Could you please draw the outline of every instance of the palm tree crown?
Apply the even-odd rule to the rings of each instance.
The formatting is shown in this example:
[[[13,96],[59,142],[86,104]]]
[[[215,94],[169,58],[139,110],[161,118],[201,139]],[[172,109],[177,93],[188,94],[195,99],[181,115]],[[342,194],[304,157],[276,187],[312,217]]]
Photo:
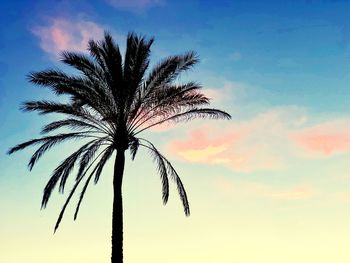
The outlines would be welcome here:
[[[74,219],[76,218],[83,198],[90,181],[98,182],[104,166],[114,152],[130,151],[133,160],[140,145],[149,150],[157,164],[162,184],[162,197],[165,205],[169,197],[168,176],[175,182],[184,207],[185,214],[189,215],[190,211],[185,190],[177,173],[171,164],[156,148],[150,141],[139,137],[143,131],[160,124],[172,121],[184,121],[196,118],[231,118],[228,113],[215,109],[202,107],[209,104],[209,99],[200,91],[201,86],[194,82],[179,84],[175,83],[180,73],[189,69],[198,62],[198,58],[194,52],[189,52],[182,55],[169,56],[154,67],[148,71],[150,50],[153,40],[130,33],[128,35],[125,55],[123,60],[118,46],[114,42],[110,34],[105,32],[104,40],[98,42],[91,40],[88,44],[88,49],[90,56],[80,53],[62,52],[62,62],[78,70],[80,74],[74,75],[67,74],[60,70],[52,69],[38,72],[30,73],[28,77],[30,82],[39,86],[48,87],[57,95],[68,95],[69,99],[62,102],[49,101],[45,100],[24,102],[22,107],[23,111],[36,111],[40,114],[59,113],[63,118],[48,124],[41,131],[42,137],[19,144],[9,150],[9,155],[30,146],[38,146],[28,164],[30,171],[43,154],[58,144],[70,140],[82,139],[84,143],[81,147],[66,158],[55,168],[44,190],[42,202],[42,208],[46,206],[53,190],[57,186],[60,192],[64,191],[67,179],[72,172],[74,167],[78,167],[75,183],[63,207],[56,224],[55,231],[59,225],[67,206],[78,186],[82,183],[82,189],[76,209]],[[64,132],[52,134],[61,128],[68,128]]]

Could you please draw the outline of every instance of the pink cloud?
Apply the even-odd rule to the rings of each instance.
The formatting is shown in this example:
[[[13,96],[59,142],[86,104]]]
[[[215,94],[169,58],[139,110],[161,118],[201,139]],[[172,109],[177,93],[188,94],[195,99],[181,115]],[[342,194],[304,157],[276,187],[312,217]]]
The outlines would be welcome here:
[[[175,153],[183,159],[191,162],[212,163],[220,163],[230,161],[225,155],[229,147],[237,141],[241,135],[234,132],[230,132],[221,136],[210,137],[208,133],[203,129],[198,129],[191,132],[189,138],[184,140],[175,141],[169,145],[170,150]]]
[[[274,170],[282,168],[286,162],[283,155],[291,144],[288,140],[288,133],[290,128],[298,125],[302,116],[296,116],[295,109],[273,109],[260,114],[251,119],[242,121],[224,122],[211,126],[203,126],[189,132],[188,136],[183,139],[176,140],[170,143],[168,148],[171,153],[179,158],[188,162],[195,162],[213,165],[223,165],[235,171],[242,172],[252,172],[258,170]],[[287,121],[289,116],[294,116],[293,121]]]
[[[201,126],[189,132],[182,138],[169,143],[168,148],[171,154],[185,161],[214,165],[222,165],[239,172],[251,172],[259,170],[277,170],[284,169],[292,160],[327,157],[342,153],[350,153],[350,119],[345,118],[331,121],[324,121],[305,128],[311,118],[305,114],[304,110],[296,107],[281,107],[271,109],[256,115],[249,119],[216,123],[211,126]]]
[[[52,56],[57,58],[60,53],[65,50],[76,51],[86,51],[88,41],[93,38],[94,39],[101,39],[103,36],[103,29],[97,24],[91,21],[84,20],[74,21],[69,20],[62,18],[54,18],[50,20],[48,25],[35,27],[32,31],[34,35],[38,37],[40,42],[40,46],[44,51]]]
[[[297,145],[301,147],[306,150],[309,155],[317,155],[328,156],[339,153],[350,152],[350,120],[337,120],[335,121],[326,122],[301,130],[291,134],[291,139],[295,141]]]
[[[116,8],[121,9],[127,10],[133,12],[139,12],[149,8],[153,6],[156,6],[163,5],[165,1],[163,0],[106,0],[106,2]]]

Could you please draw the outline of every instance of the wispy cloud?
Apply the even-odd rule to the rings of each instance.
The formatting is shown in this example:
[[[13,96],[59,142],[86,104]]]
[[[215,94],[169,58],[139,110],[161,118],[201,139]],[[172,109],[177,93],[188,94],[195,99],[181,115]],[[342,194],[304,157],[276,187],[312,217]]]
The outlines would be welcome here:
[[[309,187],[303,186],[304,185],[299,185],[294,187],[293,187],[284,191],[276,191],[276,190],[268,192],[265,193],[265,196],[281,200],[291,200],[306,199],[311,197],[315,195],[315,191]]]
[[[330,121],[323,121],[311,126],[312,117],[307,115],[304,109],[296,107],[280,107],[266,110],[248,119],[225,122],[215,125],[200,126],[190,131],[183,139],[176,140],[167,145],[170,153],[185,161],[201,163],[208,165],[223,165],[235,171],[248,173],[260,170],[277,170],[285,168],[291,160],[328,157],[342,153],[350,153],[350,119],[341,119]]]
[[[283,157],[282,157],[288,147],[292,147],[291,143],[288,139],[289,130],[299,125],[303,116],[297,109],[291,108],[276,108],[264,112],[248,120],[232,122],[230,123],[224,122],[214,126],[202,126],[190,132],[187,138],[174,141],[169,145],[169,151],[181,159],[190,162],[198,162],[208,164],[222,164],[236,171],[243,172],[251,172],[257,170],[268,170],[281,168],[285,162]]]
[[[340,119],[338,120],[328,121],[303,129],[291,134],[291,138],[301,147],[305,150],[307,155],[312,157],[323,156],[329,156],[335,154],[341,153],[350,152],[350,119]]]
[[[48,21],[48,25],[42,26],[38,26],[32,29],[33,34],[39,38],[40,43],[40,47],[47,53],[55,59],[61,52],[65,50],[76,51],[86,51],[88,41],[92,38],[95,39],[101,39],[103,36],[103,28],[99,25],[94,22],[87,20],[71,20],[60,17],[52,18]]]
[[[267,184],[248,181],[236,181],[222,177],[220,178],[216,178],[213,182],[213,186],[221,192],[226,194],[231,195],[249,196],[276,200],[280,201],[284,201],[303,200],[311,198],[317,195],[317,191],[311,187],[307,185],[301,184],[294,185],[289,187],[272,186]]]
[[[138,13],[146,10],[149,8],[156,6],[160,6],[164,4],[166,0],[105,0],[107,3],[114,7],[122,10],[126,10],[131,12]]]
[[[212,99],[214,103],[221,103],[230,101],[231,102],[236,101],[237,97],[241,97],[245,95],[246,89],[245,85],[241,83],[237,82],[233,82],[231,81],[229,82],[225,82],[222,87],[218,88],[214,88],[210,87],[206,88],[203,89],[203,93],[211,99]]]
[[[175,141],[170,145],[170,149],[184,159],[191,162],[217,163],[226,162],[230,160],[227,158],[223,158],[222,156],[231,146],[236,143],[241,135],[242,134],[236,133],[233,131],[226,134],[222,136],[210,138],[207,132],[203,129],[198,129],[191,132],[189,138],[181,141]]]

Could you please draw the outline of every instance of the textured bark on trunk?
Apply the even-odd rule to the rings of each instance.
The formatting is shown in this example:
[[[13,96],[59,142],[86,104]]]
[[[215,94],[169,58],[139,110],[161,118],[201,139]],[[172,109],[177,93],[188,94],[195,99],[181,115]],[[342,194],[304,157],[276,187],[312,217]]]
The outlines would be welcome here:
[[[125,159],[125,150],[117,150],[117,152],[114,167],[113,187],[114,197],[113,201],[112,224],[112,250],[111,263],[123,263],[123,217],[122,194],[122,182],[124,169]]]

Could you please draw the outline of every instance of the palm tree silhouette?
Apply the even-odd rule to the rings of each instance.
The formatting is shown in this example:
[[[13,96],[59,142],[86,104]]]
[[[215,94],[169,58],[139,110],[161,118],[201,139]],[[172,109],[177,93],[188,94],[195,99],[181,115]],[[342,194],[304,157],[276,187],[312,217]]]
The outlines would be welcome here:
[[[30,171],[43,154],[58,144],[66,141],[79,139],[83,140],[82,146],[66,158],[54,170],[44,190],[41,207],[45,208],[53,190],[58,184],[59,192],[63,193],[67,179],[77,165],[78,169],[73,187],[68,196],[59,215],[54,231],[58,228],[68,204],[79,185],[83,184],[74,215],[75,220],[85,193],[91,180],[96,184],[106,163],[116,150],[113,179],[112,250],[111,262],[123,262],[123,230],[122,185],[126,150],[130,150],[132,160],[140,146],[148,149],[156,162],[162,184],[162,203],[167,204],[169,193],[169,177],[174,181],[183,204],[185,214],[189,216],[190,212],[186,193],[180,178],[170,162],[163,156],[151,142],[138,136],[144,131],[154,126],[171,121],[186,121],[196,118],[231,118],[228,113],[215,109],[201,107],[209,103],[209,99],[199,91],[201,86],[194,82],[179,84],[174,83],[180,73],[189,69],[198,62],[198,58],[194,52],[189,52],[182,55],[169,56],[148,72],[150,50],[153,40],[132,33],[128,34],[124,61],[118,48],[110,34],[106,32],[102,41],[98,42],[90,40],[88,44],[89,56],[80,53],[62,52],[62,62],[78,70],[80,75],[69,75],[60,70],[52,69],[28,74],[29,81],[34,84],[50,88],[57,95],[68,95],[70,99],[59,102],[41,100],[22,103],[22,111],[36,111],[40,114],[59,113],[66,118],[48,123],[41,131],[42,137],[19,144],[8,150],[9,155],[30,146],[39,146],[30,159],[28,166]],[[65,127],[67,132],[51,135],[45,135]]]

